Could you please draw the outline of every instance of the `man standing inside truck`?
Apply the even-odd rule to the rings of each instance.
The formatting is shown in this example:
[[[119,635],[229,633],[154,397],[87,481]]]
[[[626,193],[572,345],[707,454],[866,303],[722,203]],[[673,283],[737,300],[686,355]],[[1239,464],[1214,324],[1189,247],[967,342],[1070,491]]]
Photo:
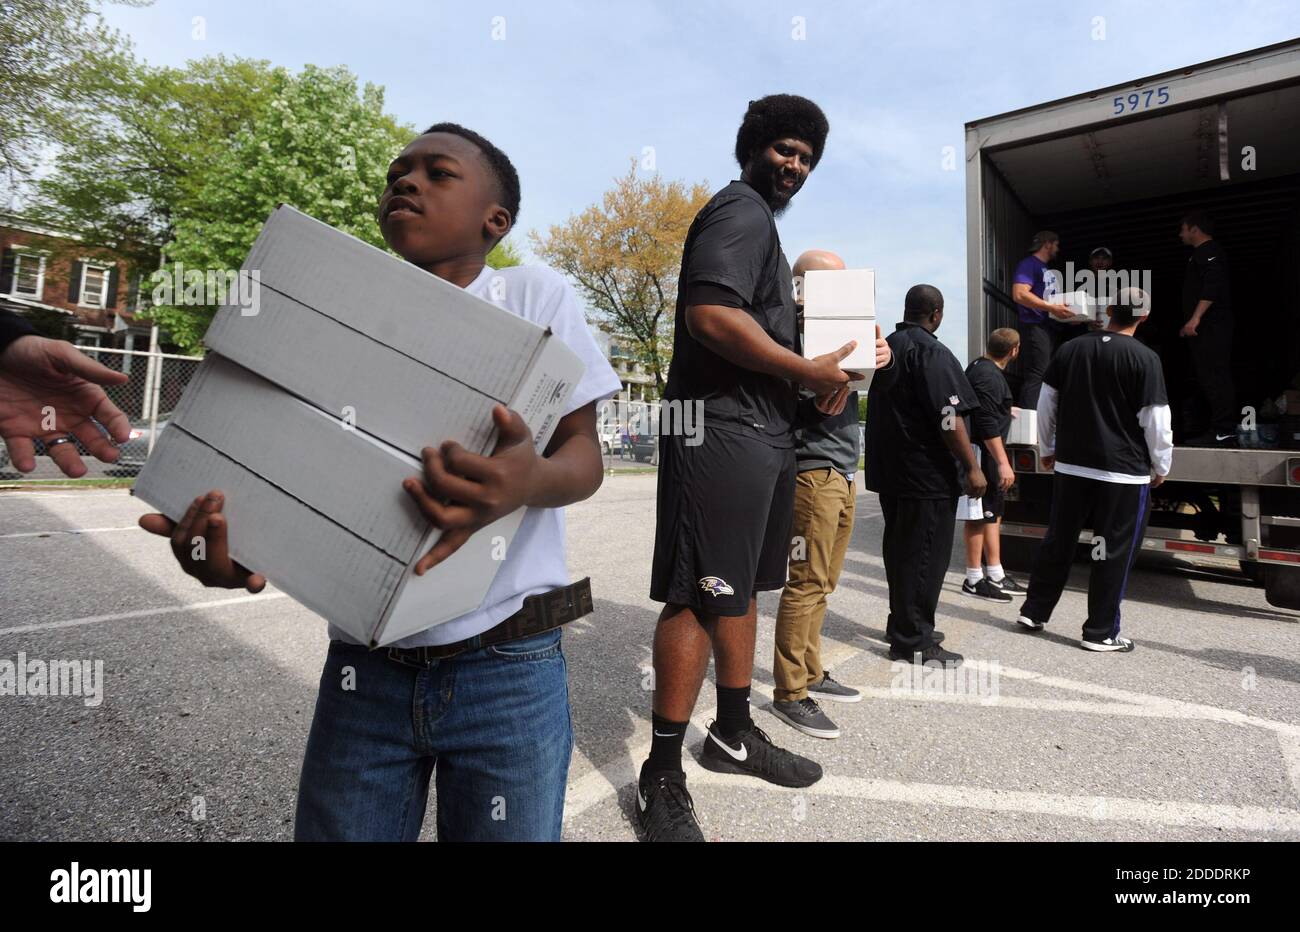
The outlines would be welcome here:
[[[1194,211],[1183,217],[1179,232],[1180,241],[1193,249],[1186,267],[1183,290],[1183,310],[1186,321],[1179,334],[1188,341],[1199,407],[1198,417],[1209,417],[1208,426],[1184,443],[1189,446],[1235,446],[1238,421],[1231,367],[1233,328],[1228,269],[1225,255],[1213,236],[1214,224],[1212,218],[1202,211]]]
[[[1021,340],[1021,382],[1018,398],[1020,407],[1029,410],[1036,408],[1043,374],[1053,354],[1067,333],[1066,326],[1058,321],[1070,318],[1073,312],[1064,305],[1050,302],[1058,292],[1056,275],[1047,266],[1060,252],[1060,238],[1054,231],[1040,231],[1034,235],[1031,244],[1031,253],[1018,263],[1013,277],[1012,297],[1017,307],[1019,332]]]
[[[904,319],[888,339],[895,370],[889,378],[874,377],[868,392],[866,439],[866,486],[879,494],[884,520],[882,551],[889,592],[888,640],[890,660],[957,667],[963,656],[940,647],[943,634],[935,630],[935,612],[950,559],[958,497],[963,490],[958,465],[965,473],[964,492],[971,498],[981,498],[988,487],[972,448],[962,415],[977,409],[976,395],[954,354],[934,335],[943,320],[943,296],[936,287],[921,283],[910,288],[904,299]]]
[[[1173,464],[1170,414],[1159,356],[1133,336],[1150,311],[1150,298],[1142,289],[1125,288],[1110,307],[1107,329],[1089,333],[1061,348],[1047,369],[1037,410],[1041,463],[1054,470],[1050,524],[1035,561],[1019,625],[1039,632],[1049,620],[1067,582],[1082,528],[1089,527],[1093,531],[1092,564],[1088,588],[1088,609],[1080,646],[1094,652],[1132,652],[1134,641],[1120,636],[1121,604],[1132,563],[1140,547],[1150,508],[1150,489],[1161,484]]]

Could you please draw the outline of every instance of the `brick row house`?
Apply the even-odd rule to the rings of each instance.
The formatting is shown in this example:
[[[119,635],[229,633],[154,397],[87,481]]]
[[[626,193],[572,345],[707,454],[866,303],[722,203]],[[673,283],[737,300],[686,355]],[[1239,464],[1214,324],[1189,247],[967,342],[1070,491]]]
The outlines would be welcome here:
[[[127,261],[110,250],[80,245],[77,236],[33,224],[13,214],[0,213],[0,306],[29,318],[44,334],[63,337],[82,346],[148,350],[151,323],[134,319],[139,306],[139,275],[132,281],[123,282],[129,273]]]
[[[44,335],[68,340],[85,348],[103,364],[131,375],[130,383],[110,389],[110,396],[132,419],[144,415],[147,387],[145,358],[118,353],[93,353],[95,349],[149,351],[153,322],[136,318],[149,294],[141,295],[142,275],[132,275],[127,259],[111,250],[82,244],[77,235],[45,227],[15,214],[0,212],[0,307],[23,315]],[[171,366],[162,368],[160,409],[169,412],[185,386],[180,369]],[[164,352],[180,352],[162,331],[159,336],[159,349]]]

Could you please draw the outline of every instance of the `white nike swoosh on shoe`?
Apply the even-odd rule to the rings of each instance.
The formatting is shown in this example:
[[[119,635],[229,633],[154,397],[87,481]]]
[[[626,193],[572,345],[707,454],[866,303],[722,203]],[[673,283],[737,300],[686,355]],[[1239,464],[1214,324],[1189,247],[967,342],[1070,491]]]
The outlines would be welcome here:
[[[748,754],[747,747],[742,743],[739,752],[720,740],[716,736],[711,730],[708,735],[714,742],[718,746],[725,750],[729,756],[739,762],[747,760]]]
[[[646,800],[639,787],[637,791],[638,808],[640,812],[646,812]]]
[[[667,737],[676,737],[676,733],[661,733],[654,730],[654,736]]]
[[[1228,439],[1235,435],[1230,434],[1219,436],[1221,435],[1216,434],[1216,441],[1222,441]]]

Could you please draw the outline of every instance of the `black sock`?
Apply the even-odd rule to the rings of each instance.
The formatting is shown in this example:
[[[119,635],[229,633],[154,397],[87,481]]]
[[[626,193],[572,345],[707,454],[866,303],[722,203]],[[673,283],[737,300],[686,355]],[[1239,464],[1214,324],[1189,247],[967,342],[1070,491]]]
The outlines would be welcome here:
[[[717,688],[717,711],[716,727],[723,736],[730,739],[739,733],[747,730],[752,727],[749,708],[750,686],[734,688],[719,686]]]
[[[643,769],[646,773],[662,772],[682,772],[681,759],[684,738],[689,722],[672,722],[652,712],[652,743],[650,755]]]

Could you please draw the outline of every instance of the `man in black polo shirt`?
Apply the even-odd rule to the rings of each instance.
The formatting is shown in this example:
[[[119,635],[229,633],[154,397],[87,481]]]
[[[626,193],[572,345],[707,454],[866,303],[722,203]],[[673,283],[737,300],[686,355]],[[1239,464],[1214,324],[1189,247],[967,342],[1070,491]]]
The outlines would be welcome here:
[[[1186,320],[1179,335],[1188,339],[1198,399],[1202,408],[1198,416],[1209,415],[1208,427],[1184,442],[1189,446],[1235,446],[1238,420],[1231,366],[1233,327],[1229,280],[1226,256],[1213,236],[1214,226],[1212,219],[1202,211],[1194,211],[1183,218],[1179,232],[1180,241],[1194,248],[1186,266],[1183,290],[1183,312]]]
[[[956,503],[964,485],[959,481],[959,465],[964,474],[965,494],[979,499],[988,486],[976,460],[962,415],[977,409],[976,395],[954,354],[934,336],[943,318],[943,296],[936,287],[923,284],[912,287],[905,296],[904,319],[887,339],[894,359],[889,375],[874,378],[868,392],[866,438],[866,486],[879,494],[884,519],[883,556],[889,589],[890,611],[887,626],[890,659],[956,666],[962,656],[939,646],[944,636],[935,630],[935,614],[954,539]]]
[[[1033,631],[1041,630],[1054,609],[1067,582],[1082,528],[1091,527],[1094,537],[1088,592],[1088,615],[1083,627],[1082,648],[1104,652],[1133,651],[1134,641],[1120,636],[1120,609],[1131,566],[1140,547],[1150,508],[1150,489],[1161,484],[1171,468],[1173,451],[1169,409],[1159,356],[1133,336],[1149,312],[1150,299],[1142,289],[1125,288],[1108,310],[1109,324],[1105,330],[1087,333],[1060,349],[1046,371],[1037,413],[1041,461],[1054,469],[1052,506],[1047,533],[1037,555],[1018,624]]]
[[[719,711],[706,736],[700,764],[710,770],[753,775],[784,786],[807,787],[822,777],[820,765],[776,747],[750,717],[748,701],[756,641],[756,592],[783,587],[790,539],[795,468],[793,431],[798,418],[839,414],[847,400],[849,376],[838,365],[857,343],[811,360],[802,357],[790,267],[782,252],[773,217],[785,209],[821,156],[829,124],[815,103],[794,95],[774,95],[751,102],[736,138],[735,154],[742,176],[722,189],[697,215],[687,235],[679,277],[673,357],[661,410],[658,504],[651,598],[665,603],[654,637],[653,745],[638,782],[638,812],[647,840],[703,841],[681,767],[682,743],[712,652],[715,662]],[[702,442],[664,426],[684,404],[703,410]],[[877,365],[889,363],[884,340],[877,344]],[[805,403],[798,400],[799,384],[814,394]]]

